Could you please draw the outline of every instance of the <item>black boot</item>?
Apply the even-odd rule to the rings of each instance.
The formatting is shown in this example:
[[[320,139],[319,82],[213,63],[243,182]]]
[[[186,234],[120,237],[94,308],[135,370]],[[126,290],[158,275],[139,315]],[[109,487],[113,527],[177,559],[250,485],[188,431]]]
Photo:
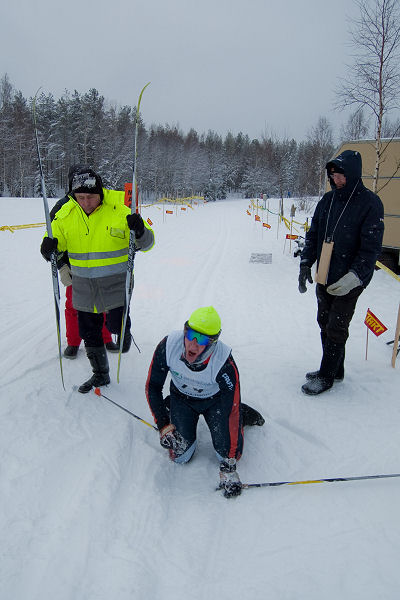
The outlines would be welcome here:
[[[344,376],[344,369],[343,365],[344,357],[344,344],[339,344],[334,342],[328,338],[324,345],[323,355],[319,371],[314,373],[309,373],[308,375],[315,375],[315,377],[308,377],[308,382],[301,387],[302,391],[308,395],[317,395],[331,388],[335,380],[340,373],[339,369],[343,369],[342,373]]]
[[[334,378],[335,381],[343,381],[344,377],[344,364],[342,363],[341,367],[340,365],[337,372]],[[320,371],[318,370],[316,371],[306,373],[306,379],[309,381],[316,379],[320,375]]]
[[[131,345],[132,340],[132,336],[130,330],[126,330],[125,332],[124,339],[121,352],[126,354],[129,350]],[[118,350],[120,347],[120,343],[121,337],[119,334],[117,337],[117,342]]]
[[[243,426],[256,426],[254,425],[261,426],[265,424],[265,420],[260,413],[253,408],[247,405],[242,402],[241,404],[242,420]]]
[[[338,368],[334,378],[337,381],[343,381],[344,377],[344,364],[345,352],[345,348],[343,345],[343,350],[342,357],[338,365]],[[321,371],[317,370],[317,371],[308,372],[305,376],[308,381],[311,381],[319,377]],[[321,336],[322,350],[324,351],[326,339],[326,334],[321,331]]]
[[[73,346],[69,345],[65,348],[64,353],[65,358],[71,359],[75,359],[77,357],[78,349],[79,351],[79,346]]]
[[[98,387],[110,383],[108,357],[104,346],[100,347],[86,347],[86,353],[92,367],[93,373],[92,377],[81,385],[77,390],[82,393],[87,393],[94,387]]]

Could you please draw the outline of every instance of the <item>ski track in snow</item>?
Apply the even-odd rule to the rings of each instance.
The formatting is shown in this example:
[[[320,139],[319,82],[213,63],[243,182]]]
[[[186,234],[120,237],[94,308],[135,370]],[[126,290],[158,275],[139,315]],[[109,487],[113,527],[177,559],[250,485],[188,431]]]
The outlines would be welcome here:
[[[2,287],[1,311],[0,446],[0,529],[1,539],[0,600],[128,600],[136,597],[191,600],[251,598],[255,600],[321,600],[397,600],[400,580],[397,563],[400,549],[399,517],[400,479],[290,486],[245,490],[239,499],[227,501],[218,490],[218,465],[204,421],[199,422],[198,449],[189,465],[173,465],[159,445],[157,433],[92,393],[83,396],[74,389],[89,376],[90,368],[82,347],[75,361],[63,360],[65,393],[60,381],[50,269],[38,252],[44,228],[0,232]],[[271,230],[265,231],[246,214],[248,200],[226,200],[163,216],[162,207],[143,207],[143,215],[152,219],[157,241],[153,251],[136,254],[132,307],[133,333],[141,353],[134,348],[122,357],[120,383],[116,383],[117,356],[109,355],[112,382],[103,393],[148,421],[152,421],[143,391],[154,346],[173,329],[179,329],[195,307],[213,304],[222,315],[222,339],[231,346],[241,375],[242,399],[263,412],[267,424],[245,430],[245,449],[238,468],[243,482],[282,481],[400,472],[399,362],[395,370],[390,367],[391,348],[385,342],[393,338],[399,295],[399,284],[380,270],[359,300],[346,347],[346,379],[318,398],[305,397],[300,390],[305,371],[319,367],[320,345],[313,285],[303,296],[297,290],[298,261],[285,238],[286,229],[270,216]],[[0,225],[43,222],[41,199],[0,199]],[[368,307],[390,328],[380,339],[370,335],[366,362],[364,317]],[[272,264],[249,263],[251,253],[272,253]],[[61,288],[62,336],[65,347],[64,292]],[[296,214],[295,220],[304,222],[306,215]]]

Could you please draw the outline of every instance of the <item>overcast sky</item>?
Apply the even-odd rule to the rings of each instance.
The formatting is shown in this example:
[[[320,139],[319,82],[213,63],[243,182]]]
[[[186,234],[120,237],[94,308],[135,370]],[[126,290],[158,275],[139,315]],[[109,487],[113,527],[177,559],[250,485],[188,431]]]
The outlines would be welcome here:
[[[1,15],[1,37],[0,76],[8,73],[12,84],[28,98],[40,87],[58,99],[65,90],[84,92],[95,87],[106,99],[119,105],[135,105],[141,88],[151,80],[143,98],[142,117],[147,126],[153,123],[177,125],[186,132],[193,126],[200,134],[211,129],[221,134],[244,132],[252,138],[260,137],[265,133],[304,139],[319,116],[326,116],[337,131],[346,116],[333,110],[334,92],[338,77],[344,74],[346,63],[351,62],[348,17],[358,15],[358,10],[353,0],[252,0],[16,0],[9,3],[4,0]]]

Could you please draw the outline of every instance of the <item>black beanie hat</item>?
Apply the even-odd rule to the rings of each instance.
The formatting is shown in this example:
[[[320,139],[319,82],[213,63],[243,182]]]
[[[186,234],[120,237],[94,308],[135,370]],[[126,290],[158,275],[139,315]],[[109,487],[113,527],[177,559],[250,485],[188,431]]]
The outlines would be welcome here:
[[[338,164],[333,161],[331,161],[327,163],[326,167],[328,174],[329,175],[334,172],[337,173],[344,174],[344,169],[338,165]]]
[[[79,169],[73,173],[70,185],[72,194],[78,193],[99,194],[102,201],[103,198],[103,186],[102,181],[100,176],[94,172],[91,168],[84,167]]]
[[[75,164],[71,166],[70,167],[68,173],[68,192],[71,193],[72,191],[72,181],[75,174],[82,172],[88,171],[91,167],[88,167],[83,164]]]

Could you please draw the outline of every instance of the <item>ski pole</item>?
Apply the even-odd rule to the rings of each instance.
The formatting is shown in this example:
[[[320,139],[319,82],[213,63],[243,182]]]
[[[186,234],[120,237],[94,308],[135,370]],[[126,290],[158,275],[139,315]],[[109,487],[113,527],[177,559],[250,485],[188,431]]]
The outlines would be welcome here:
[[[134,287],[134,261],[136,249],[135,244],[135,236],[132,230],[130,230],[128,251],[127,268],[125,286],[125,295],[124,308],[121,326],[120,343],[117,367],[117,382],[119,383],[120,368],[122,351],[125,335],[128,314]],[[137,147],[139,123],[140,107],[142,96],[145,90],[150,83],[149,81],[142,89],[139,96],[136,109],[135,121],[134,148],[132,182],[131,214],[138,213],[137,196],[137,158],[138,154]]]
[[[94,389],[94,393],[98,396],[102,397],[129,414],[146,425],[152,428],[158,432],[158,429],[153,425],[149,423],[140,417],[136,415],[124,407],[117,403],[112,400],[100,392],[102,391],[98,387]]]
[[[330,482],[342,482],[346,481],[367,480],[374,479],[389,478],[400,477],[400,474],[381,474],[377,475],[361,476],[347,477],[327,478],[323,478],[314,480],[294,481],[267,482],[261,483],[242,484],[242,488],[247,489],[247,488],[264,487],[271,487],[285,485],[313,484],[317,483]]]
[[[60,295],[56,254],[53,250],[50,258],[52,281],[55,310],[57,335],[58,350],[60,371],[62,385],[65,391],[62,361],[61,348],[60,317]],[[38,93],[41,88],[39,88],[34,97],[32,107],[32,111],[36,148],[40,174],[41,188],[44,210],[45,214],[47,234],[49,238],[53,238],[50,216],[43,170],[40,148],[38,135],[38,131],[36,115],[36,100]]]
[[[396,329],[395,338],[393,341],[393,348],[392,359],[391,364],[394,369],[395,367],[396,358],[399,352],[399,348],[400,328],[400,305],[399,303],[398,315]]]

